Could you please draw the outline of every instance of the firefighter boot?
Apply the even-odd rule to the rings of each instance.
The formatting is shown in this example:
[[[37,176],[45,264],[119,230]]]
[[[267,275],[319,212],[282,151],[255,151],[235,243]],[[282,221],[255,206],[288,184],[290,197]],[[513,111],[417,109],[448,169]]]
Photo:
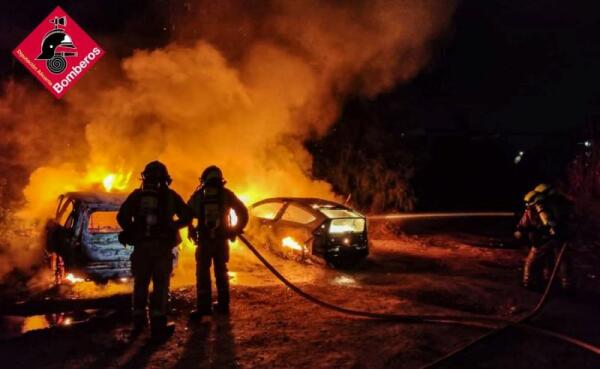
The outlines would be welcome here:
[[[148,325],[148,321],[146,315],[138,314],[134,314],[133,321],[133,327],[131,332],[130,333],[130,339],[134,339],[138,337],[144,330]]]
[[[539,251],[537,247],[532,247],[525,261],[523,273],[523,286],[528,289],[536,291],[539,291],[541,287],[539,281],[540,273],[539,269],[540,269],[541,256]]]
[[[167,322],[167,316],[157,316],[151,318],[151,328],[152,338],[156,340],[165,340],[171,337],[175,330],[175,324],[173,323]]]
[[[203,306],[191,311],[189,315],[190,319],[194,320],[202,318],[204,316],[210,315],[212,314],[212,310],[210,306],[206,307]]]
[[[213,304],[213,311],[219,314],[228,315],[230,312],[229,304],[227,304],[220,302],[216,302],[218,303]]]

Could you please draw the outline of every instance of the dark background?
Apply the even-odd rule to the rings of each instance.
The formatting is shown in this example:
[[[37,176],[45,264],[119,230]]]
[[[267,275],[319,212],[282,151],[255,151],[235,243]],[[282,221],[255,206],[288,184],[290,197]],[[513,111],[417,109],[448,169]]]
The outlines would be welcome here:
[[[374,99],[355,97],[346,102],[340,119],[324,138],[310,140],[306,145],[315,156],[314,175],[329,180],[338,192],[351,195],[356,206],[376,211],[394,209],[441,210],[454,209],[507,209],[517,207],[524,192],[540,181],[568,183],[565,173],[566,166],[585,151],[581,142],[592,139],[588,131],[600,121],[600,42],[600,5],[597,1],[517,0],[460,1],[451,31],[436,47],[432,62],[416,79]],[[115,56],[125,57],[135,49],[160,47],[169,41],[179,15],[185,13],[186,1],[146,0],[58,1],[54,2],[26,1],[2,2],[0,29],[0,78],[34,79],[9,53],[56,5],[60,5],[102,45]],[[517,164],[513,161],[519,151],[524,151],[523,159]]]

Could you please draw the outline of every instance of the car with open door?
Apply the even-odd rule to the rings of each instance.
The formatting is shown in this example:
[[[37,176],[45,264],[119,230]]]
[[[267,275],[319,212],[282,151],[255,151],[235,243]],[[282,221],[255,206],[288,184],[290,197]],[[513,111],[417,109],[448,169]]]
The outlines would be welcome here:
[[[55,217],[48,222],[46,228],[46,252],[49,264],[55,274],[55,281],[58,285],[66,279],[87,279],[99,282],[105,282],[112,279],[130,278],[130,256],[133,250],[132,246],[124,247],[118,240],[118,235],[121,230],[116,220],[117,212],[125,199],[125,195],[108,193],[92,192],[69,192],[59,196]]]
[[[298,260],[305,259],[320,259],[333,266],[351,266],[366,258],[369,252],[369,246],[366,217],[358,212],[344,205],[332,201],[315,198],[278,197],[265,199],[250,206],[251,223],[250,234],[253,238],[264,241],[273,252],[284,257]]]

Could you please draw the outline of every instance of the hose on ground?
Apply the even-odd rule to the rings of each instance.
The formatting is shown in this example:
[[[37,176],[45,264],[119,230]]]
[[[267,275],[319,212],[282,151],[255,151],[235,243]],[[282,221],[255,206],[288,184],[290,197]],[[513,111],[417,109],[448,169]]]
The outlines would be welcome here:
[[[562,340],[600,355],[600,348],[575,338],[549,330],[543,329],[543,333],[539,328],[525,324],[536,316],[547,302],[552,286],[556,278],[557,272],[567,245],[566,241],[562,246],[557,257],[549,280],[540,299],[532,311],[522,318],[515,322],[493,330],[472,340],[447,354],[421,367],[421,369],[431,369],[436,367],[462,352],[481,342],[506,330],[507,328],[512,326],[525,329],[535,333],[540,333]]]
[[[421,315],[377,313],[351,309],[329,303],[305,292],[287,279],[268,261],[261,254],[243,234],[238,237],[269,271],[291,290],[303,298],[321,307],[343,314],[372,319],[395,322],[406,323],[425,323],[446,324],[464,326],[474,328],[481,328],[494,329],[491,333],[499,329],[504,329],[508,326],[515,326],[535,333],[553,337],[570,343],[591,351],[600,355],[600,348],[572,337],[568,336],[541,328],[530,326],[524,322],[529,319],[539,311],[543,305],[548,295],[549,287],[546,288],[547,291],[531,313],[527,317],[516,322],[501,318],[472,315]],[[555,267],[551,279],[555,278],[557,268]],[[562,256],[563,248],[557,259],[558,261]]]

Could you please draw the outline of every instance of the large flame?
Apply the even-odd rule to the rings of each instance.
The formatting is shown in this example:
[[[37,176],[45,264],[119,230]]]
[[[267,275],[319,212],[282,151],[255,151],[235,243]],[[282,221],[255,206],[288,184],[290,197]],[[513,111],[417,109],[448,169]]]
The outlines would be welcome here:
[[[126,174],[120,173],[112,173],[105,176],[102,182],[105,191],[110,192],[114,189],[118,191],[122,191],[126,189],[129,183],[131,176],[131,171]]]
[[[303,251],[304,247],[292,237],[291,236],[287,236],[282,239],[282,246],[298,251]]]
[[[9,150],[4,162],[13,163],[30,178],[24,191],[26,204],[20,213],[23,219],[42,221],[54,214],[57,196],[64,192],[82,190],[111,191],[130,191],[140,185],[131,173],[139,173],[147,162],[158,159],[166,164],[173,179],[172,187],[186,200],[198,185],[198,177],[203,169],[214,163],[222,168],[229,187],[248,204],[266,197],[289,196],[334,197],[327,183],[314,180],[311,175],[312,159],[303,145],[304,140],[324,133],[336,119],[343,98],[352,94],[372,96],[416,75],[428,59],[430,41],[445,29],[453,13],[454,1],[424,0],[353,2],[311,2],[281,1],[261,12],[245,12],[246,2],[202,2],[201,11],[178,21],[178,30],[193,29],[202,37],[194,43],[190,39],[150,51],[138,50],[118,64],[98,63],[59,104],[43,89],[13,82],[7,84],[0,105],[1,134]],[[0,253],[11,257],[0,263],[0,273],[24,258],[21,246],[16,244],[8,252]],[[193,249],[185,236],[183,249]]]

